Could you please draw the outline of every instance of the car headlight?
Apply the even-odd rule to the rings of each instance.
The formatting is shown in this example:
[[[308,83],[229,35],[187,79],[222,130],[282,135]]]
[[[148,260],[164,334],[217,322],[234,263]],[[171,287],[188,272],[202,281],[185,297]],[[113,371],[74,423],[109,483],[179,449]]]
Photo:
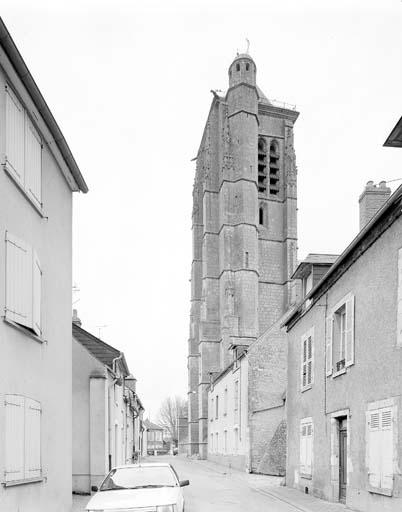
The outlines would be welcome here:
[[[176,512],[176,505],[172,505],[174,504],[170,505],[157,506],[157,512]]]

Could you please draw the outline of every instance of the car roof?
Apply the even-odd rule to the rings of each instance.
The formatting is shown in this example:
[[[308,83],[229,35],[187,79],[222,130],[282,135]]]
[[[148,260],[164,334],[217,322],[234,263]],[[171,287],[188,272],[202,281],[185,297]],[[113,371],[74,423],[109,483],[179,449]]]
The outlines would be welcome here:
[[[140,463],[136,464],[129,464],[116,466],[111,469],[116,469],[132,468],[149,467],[167,467],[172,468],[171,464],[167,463]]]

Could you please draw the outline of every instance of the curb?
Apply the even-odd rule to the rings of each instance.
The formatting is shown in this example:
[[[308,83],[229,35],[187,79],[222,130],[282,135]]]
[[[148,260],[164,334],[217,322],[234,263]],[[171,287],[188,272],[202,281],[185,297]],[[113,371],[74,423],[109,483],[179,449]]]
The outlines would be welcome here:
[[[255,491],[259,493],[270,497],[287,504],[291,506],[296,510],[300,512],[311,512],[311,509],[308,509],[290,500],[286,499],[281,496],[279,496],[275,493],[270,492],[256,487],[252,487]]]

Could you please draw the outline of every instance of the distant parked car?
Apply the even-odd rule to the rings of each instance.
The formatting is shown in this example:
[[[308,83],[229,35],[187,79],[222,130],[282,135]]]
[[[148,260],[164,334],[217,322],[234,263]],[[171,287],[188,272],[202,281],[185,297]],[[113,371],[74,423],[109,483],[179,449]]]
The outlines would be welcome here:
[[[140,464],[120,466],[112,469],[98,488],[94,485],[91,490],[96,492],[87,505],[86,510],[90,512],[106,512],[110,510],[128,510],[133,511],[151,508],[157,512],[184,512],[184,499],[181,487],[189,485],[189,480],[180,481],[173,467],[167,463],[146,463]]]

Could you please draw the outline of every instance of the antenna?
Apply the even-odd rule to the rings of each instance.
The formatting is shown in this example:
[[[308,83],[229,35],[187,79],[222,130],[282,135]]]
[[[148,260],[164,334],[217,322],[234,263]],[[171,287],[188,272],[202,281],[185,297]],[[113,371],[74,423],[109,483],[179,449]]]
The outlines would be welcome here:
[[[101,339],[101,330],[106,328],[109,326],[107,325],[100,325],[95,327],[99,328],[98,329],[98,338]]]
[[[246,38],[247,45],[246,54],[249,54],[250,42],[248,38]]]

